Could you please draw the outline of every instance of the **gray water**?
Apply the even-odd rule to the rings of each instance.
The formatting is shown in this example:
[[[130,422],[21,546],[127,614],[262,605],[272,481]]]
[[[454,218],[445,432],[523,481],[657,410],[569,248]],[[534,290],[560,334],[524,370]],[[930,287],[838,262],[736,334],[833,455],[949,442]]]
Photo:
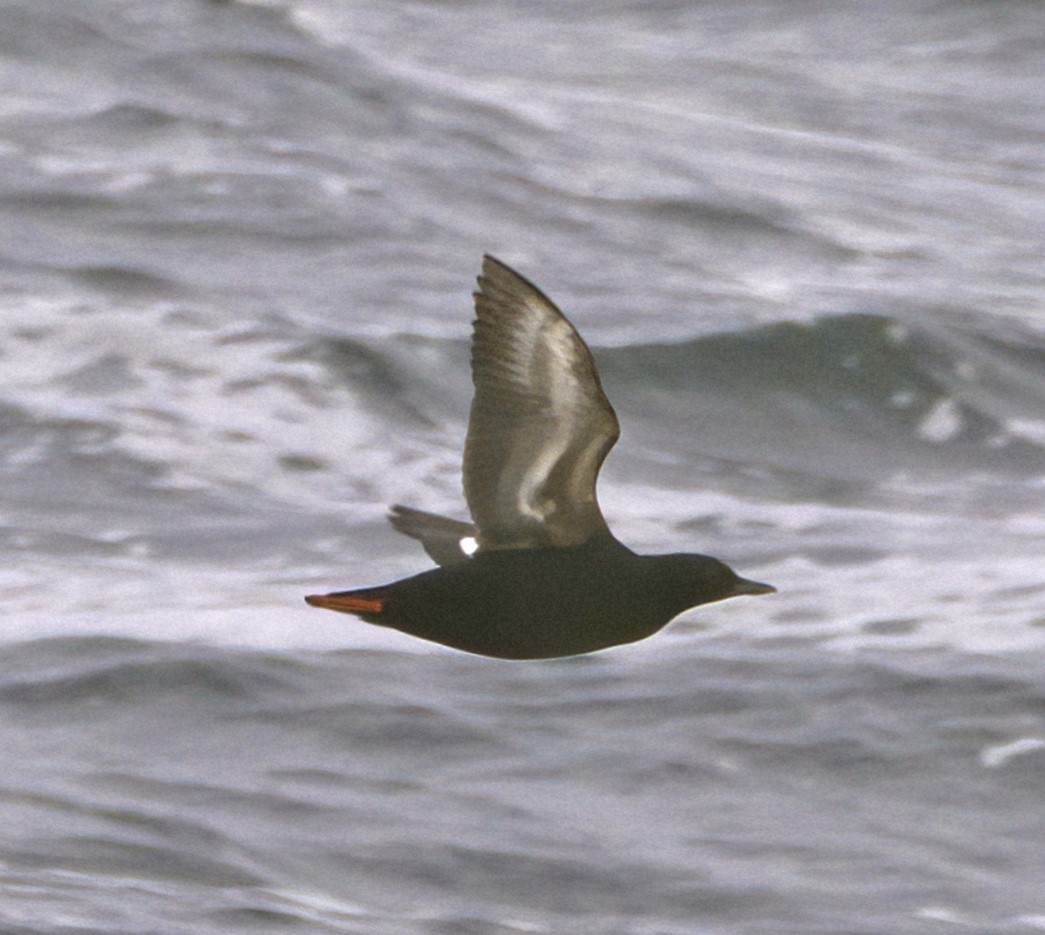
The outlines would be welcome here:
[[[544,4],[29,0],[0,6],[0,594],[5,611],[0,659],[0,930],[6,933],[842,933],[1031,932],[1045,930],[1045,193],[1045,11],[1036,3]],[[599,496],[618,537],[640,551],[705,551],[780,591],[697,610],[647,642],[581,659],[514,664],[465,656],[303,605],[303,593],[381,582],[426,568],[426,557],[385,523],[393,501],[462,516],[459,467],[469,397],[470,293],[483,251],[515,265],[562,305],[591,343],[624,432],[604,471]]]

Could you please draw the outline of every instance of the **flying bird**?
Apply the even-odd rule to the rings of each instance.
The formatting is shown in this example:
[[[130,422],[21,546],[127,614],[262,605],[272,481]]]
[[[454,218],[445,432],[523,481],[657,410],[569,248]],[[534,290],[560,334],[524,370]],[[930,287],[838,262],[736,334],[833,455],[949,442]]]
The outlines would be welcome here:
[[[463,459],[463,489],[473,524],[394,505],[390,518],[395,529],[418,540],[438,567],[393,583],[305,597],[309,605],[357,615],[364,620],[469,653],[506,659],[542,659],[588,653],[650,637],[686,609],[740,595],[773,593],[773,586],[742,578],[720,560],[699,554],[638,555],[617,540],[609,530],[596,498],[597,474],[619,435],[618,419],[604,392],[589,348],[563,313],[533,284],[499,260],[486,255],[478,279],[471,361],[474,389]],[[462,545],[471,538],[477,546],[472,555]]]

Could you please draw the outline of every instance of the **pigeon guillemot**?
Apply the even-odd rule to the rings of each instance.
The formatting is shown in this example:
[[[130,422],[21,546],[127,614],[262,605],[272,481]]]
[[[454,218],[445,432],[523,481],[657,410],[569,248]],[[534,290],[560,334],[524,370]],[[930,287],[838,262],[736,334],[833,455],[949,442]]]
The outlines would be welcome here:
[[[400,506],[393,507],[391,521],[397,529],[418,540],[440,567],[390,584],[305,597],[310,605],[358,615],[364,620],[471,653],[509,659],[538,659],[582,654],[647,638],[688,608],[736,596],[772,593],[772,586],[741,578],[722,562],[700,554],[637,555],[610,533],[595,496],[597,475],[605,457],[620,436],[617,418],[602,388],[591,353],[573,325],[539,289],[502,262],[485,255],[475,297],[476,316],[471,357],[475,393],[470,413],[463,463],[464,494],[475,525]],[[478,544],[473,556],[461,547],[468,537]]]

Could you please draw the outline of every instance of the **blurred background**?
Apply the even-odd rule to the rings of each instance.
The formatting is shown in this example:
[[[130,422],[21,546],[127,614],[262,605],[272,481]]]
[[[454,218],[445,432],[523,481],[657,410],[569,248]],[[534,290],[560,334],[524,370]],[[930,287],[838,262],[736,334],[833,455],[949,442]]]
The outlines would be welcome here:
[[[25,0],[0,5],[0,673],[0,922],[9,932],[724,933],[1032,932],[1045,930],[1045,512],[1045,8],[1028,2],[535,2],[292,0]],[[384,519],[394,501],[464,518],[459,470],[469,399],[470,294],[484,251],[516,267],[565,309],[592,347],[624,432],[603,473],[599,496],[614,532],[637,551],[707,551],[781,593],[692,611],[649,642],[581,659],[513,665],[457,654],[303,605],[302,594],[381,582],[425,569],[429,560]]]

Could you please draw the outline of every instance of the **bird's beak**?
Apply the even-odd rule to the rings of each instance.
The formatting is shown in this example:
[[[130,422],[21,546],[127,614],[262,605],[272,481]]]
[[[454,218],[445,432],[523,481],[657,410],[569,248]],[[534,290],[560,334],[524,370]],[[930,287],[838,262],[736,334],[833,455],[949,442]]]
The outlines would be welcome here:
[[[775,593],[777,589],[771,585],[742,578],[738,578],[733,591],[733,596],[744,595],[759,595]]]

